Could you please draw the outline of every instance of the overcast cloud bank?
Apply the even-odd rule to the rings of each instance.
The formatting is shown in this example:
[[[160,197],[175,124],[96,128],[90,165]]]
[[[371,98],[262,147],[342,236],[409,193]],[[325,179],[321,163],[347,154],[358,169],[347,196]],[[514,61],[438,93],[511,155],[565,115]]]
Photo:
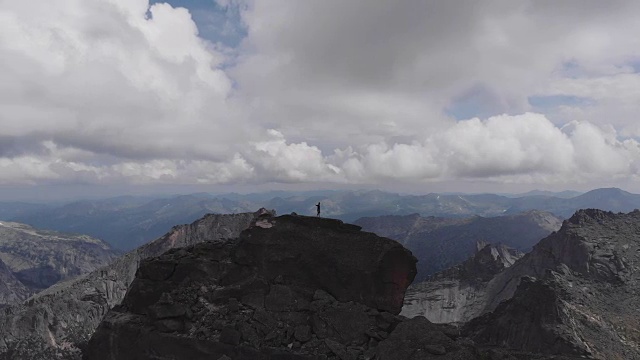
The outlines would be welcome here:
[[[202,38],[188,10],[161,3],[150,6],[147,0],[62,0],[54,2],[3,1],[0,17],[0,184],[88,183],[93,184],[202,184],[326,182],[340,184],[407,182],[424,183],[471,179],[501,183],[569,184],[636,179],[640,171],[640,126],[636,119],[640,109],[640,38],[630,35],[640,32],[637,1],[487,1],[480,4],[471,0],[413,2],[325,1],[217,1],[240,15],[246,37],[234,48]]]

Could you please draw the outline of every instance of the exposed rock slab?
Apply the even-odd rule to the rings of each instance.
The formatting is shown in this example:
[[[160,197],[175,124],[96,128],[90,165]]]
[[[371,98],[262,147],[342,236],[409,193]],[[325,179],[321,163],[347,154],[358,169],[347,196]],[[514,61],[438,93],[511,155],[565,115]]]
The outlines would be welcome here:
[[[405,290],[413,280],[415,273],[415,260],[407,249],[396,242],[360,231],[360,227],[343,223],[337,220],[321,219],[296,216],[283,216],[273,220],[278,231],[254,227],[242,234],[239,248],[246,260],[260,265],[259,272],[270,278],[291,278],[308,286],[314,286],[325,290],[341,301],[358,301],[374,308],[396,313],[401,310]],[[291,241],[293,235],[297,241]]]
[[[486,308],[487,285],[496,275],[512,265],[525,254],[501,244],[496,245],[478,242],[478,251],[475,255],[461,264],[436,274],[425,281],[410,286],[405,297],[405,302],[401,314],[408,317],[423,316],[435,323],[461,323],[466,322],[479,315]]]
[[[144,261],[123,303],[109,312],[89,343],[87,359],[221,359],[247,360],[252,359],[410,360],[428,359],[465,360],[563,360],[577,357],[558,355],[543,355],[497,347],[485,348],[477,346],[454,327],[432,323],[423,317],[408,319],[384,309],[395,304],[396,292],[402,292],[401,281],[394,286],[382,287],[383,291],[370,291],[368,287],[348,287],[352,283],[339,273],[351,274],[354,269],[365,274],[396,279],[399,273],[409,280],[415,273],[415,259],[406,250],[398,252],[399,244],[360,231],[355,227],[329,220],[299,217],[282,217],[273,219],[262,218],[236,242],[214,241],[168,252],[160,257]],[[349,259],[341,254],[360,248],[352,242],[363,242],[378,250],[351,254],[351,258],[362,256],[385,259],[390,253],[395,260],[391,266],[362,259]],[[332,267],[336,279],[318,279],[318,275],[326,276],[325,269],[317,269],[317,259],[323,260],[324,266]],[[305,249],[315,257],[304,256],[299,252]],[[336,292],[342,281],[348,288]],[[323,241],[327,239],[327,246],[310,243]],[[359,280],[375,284],[375,279],[366,281],[361,274]],[[311,260],[312,267],[305,264]]]
[[[625,214],[615,214],[598,210],[581,210],[563,224],[559,231],[542,240],[532,251],[493,279],[488,286],[489,299],[484,310],[485,315],[469,323],[465,331],[478,342],[490,345],[506,346],[523,350],[550,353],[558,352],[601,359],[640,359],[640,336],[637,325],[640,321],[640,221],[640,210]]]
[[[144,246],[126,254],[109,265],[70,281],[57,284],[39,293],[23,304],[8,307],[0,312],[0,359],[29,359],[33,360],[57,358],[72,359],[80,359],[82,349],[108,310],[120,303],[133,279],[141,261],[146,258],[159,255],[172,248],[185,246],[209,240],[217,240],[238,237],[241,231],[247,228],[256,217],[266,211],[229,215],[209,215],[189,225],[176,226],[164,236]]]
[[[292,216],[283,216],[278,218],[260,219],[259,224],[243,232],[238,240],[233,242],[212,241],[169,252],[160,257],[144,261],[122,304],[109,312],[89,343],[87,358],[98,360],[154,358],[159,359],[188,358],[277,359],[317,359],[329,357],[354,360],[376,354],[378,341],[385,340],[402,319],[396,315],[400,310],[405,290],[415,276],[415,258],[397,242],[360,231],[359,227],[328,219]]]
[[[434,359],[450,360],[457,359],[469,359],[480,358],[480,354],[478,350],[470,346],[465,346],[443,333],[440,328],[433,324],[423,317],[415,317],[413,319],[400,323],[387,339],[383,341],[379,344],[378,351],[379,357],[383,359],[394,360],[411,360]]]
[[[461,265],[437,274],[427,282],[414,285],[407,293],[403,315],[425,315],[438,322],[462,322],[473,319],[463,326],[463,335],[471,338],[478,346],[498,349],[507,347],[513,356],[519,351],[525,354],[537,353],[552,356],[559,354],[577,358],[618,359],[640,359],[640,336],[637,325],[640,321],[640,252],[640,210],[623,215],[591,209],[579,211],[562,225],[560,230],[541,240],[532,251],[510,265],[511,261],[495,262],[495,267],[476,266],[492,262],[480,261],[483,251]],[[485,252],[485,260],[498,259],[489,253]]]
[[[0,308],[4,306],[4,304],[9,304],[16,303],[29,296],[30,292],[14,275],[10,269],[9,269],[0,258]]]

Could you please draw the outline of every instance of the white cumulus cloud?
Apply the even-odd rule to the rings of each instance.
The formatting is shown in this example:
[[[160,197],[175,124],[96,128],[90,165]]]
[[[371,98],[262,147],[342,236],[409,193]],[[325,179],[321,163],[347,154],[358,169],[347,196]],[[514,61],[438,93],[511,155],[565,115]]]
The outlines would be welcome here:
[[[410,2],[314,0],[286,1],[218,0],[215,5],[234,15],[222,23],[206,28],[246,35],[235,48],[205,39],[188,9],[141,0],[2,1],[0,22],[0,184],[86,183],[91,184],[212,184],[313,183],[394,185],[481,180],[499,184],[516,182],[570,187],[574,183],[614,183],[622,179],[636,181],[639,169],[640,39],[629,35],[640,31],[638,1],[569,0],[564,2],[491,0],[480,6],[472,0]],[[539,105],[531,105],[531,97],[539,98]],[[208,17],[220,21],[224,14]]]

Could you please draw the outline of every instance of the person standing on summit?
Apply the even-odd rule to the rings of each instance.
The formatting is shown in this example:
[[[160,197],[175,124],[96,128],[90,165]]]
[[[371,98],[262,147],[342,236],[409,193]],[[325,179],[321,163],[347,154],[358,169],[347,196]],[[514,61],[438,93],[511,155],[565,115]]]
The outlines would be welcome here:
[[[321,208],[320,202],[319,202],[315,205],[317,209],[317,217],[319,217],[320,216]]]

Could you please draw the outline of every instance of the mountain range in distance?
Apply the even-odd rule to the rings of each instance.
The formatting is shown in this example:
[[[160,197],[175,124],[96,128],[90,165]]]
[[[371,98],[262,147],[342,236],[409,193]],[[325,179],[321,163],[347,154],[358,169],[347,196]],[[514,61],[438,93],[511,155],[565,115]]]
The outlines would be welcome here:
[[[122,256],[107,266],[64,282],[60,282],[20,303],[15,303],[0,311],[0,359],[79,358],[87,348],[89,359],[96,354],[120,357],[120,349],[105,350],[100,346],[116,344],[111,339],[110,331],[117,335],[122,349],[128,348],[129,330],[139,330],[129,319],[141,314],[118,313],[131,308],[130,304],[110,313],[130,292],[134,279],[141,276],[157,284],[138,291],[137,301],[147,301],[150,297],[145,289],[171,289],[171,295],[153,297],[158,304],[143,309],[161,334],[188,331],[184,335],[200,342],[207,333],[228,345],[261,339],[245,326],[233,327],[238,311],[244,314],[251,306],[275,310],[298,309],[282,302],[291,300],[291,304],[307,304],[308,308],[332,312],[352,334],[351,319],[359,319],[366,337],[376,337],[365,349],[387,354],[379,359],[390,359],[383,344],[385,338],[394,339],[391,327],[379,310],[367,310],[356,317],[358,307],[344,308],[341,292],[354,288],[343,282],[354,277],[345,273],[308,276],[305,269],[300,278],[326,283],[336,278],[337,284],[343,284],[330,291],[339,301],[331,300],[336,309],[309,304],[311,300],[322,300],[311,290],[302,291],[311,298],[301,301],[286,288],[291,266],[307,266],[321,272],[334,266],[319,266],[338,259],[358,259],[354,262],[343,262],[368,276],[379,272],[362,269],[362,263],[382,264],[394,280],[408,286],[421,264],[428,264],[439,258],[462,257],[467,244],[471,244],[477,252],[473,258],[429,278],[427,283],[415,283],[406,294],[403,313],[423,314],[434,322],[459,323],[459,329],[439,327],[450,340],[440,335],[435,338],[454,341],[462,336],[460,344],[476,344],[466,350],[476,352],[508,346],[500,351],[517,351],[521,359],[636,358],[637,350],[627,339],[635,343],[637,268],[639,252],[637,242],[639,211],[621,215],[599,210],[579,210],[558,229],[560,219],[547,212],[535,210],[513,215],[460,217],[386,216],[362,219],[352,226],[335,220],[285,215],[277,218],[265,211],[233,215],[208,215],[192,224],[173,227],[168,234]],[[377,245],[363,245],[371,254],[364,256],[362,248],[352,247],[351,240],[358,232],[362,237],[376,236],[368,231],[385,232],[384,237],[396,237],[405,247],[416,246],[408,262],[396,259],[397,250],[382,258]],[[294,322],[291,329],[275,335],[280,346],[298,333],[299,342],[308,342],[312,332],[322,332],[322,327],[305,324],[309,319]],[[254,281],[250,272],[238,271],[229,264],[268,264],[264,259],[276,261],[265,268],[274,271],[268,283]],[[420,340],[430,342],[433,335],[426,320],[411,320],[402,335],[396,334],[402,347],[402,338],[432,334]],[[240,294],[234,283],[226,290],[217,285],[193,283],[193,279],[219,279],[214,271],[219,268],[227,272],[221,281],[236,281],[251,291]],[[526,236],[544,238],[526,255],[502,245],[478,244],[478,238],[495,241],[502,232],[504,237],[497,239],[521,248],[532,247],[537,241]],[[316,234],[305,240],[326,252],[318,256],[310,246],[299,244],[290,229],[304,223],[305,229],[298,229],[297,235]],[[155,257],[174,247],[178,247],[169,256],[202,263],[196,267]],[[0,263],[0,278],[18,292],[17,277]],[[218,306],[209,307],[196,304],[190,312],[180,302],[195,303],[190,296],[208,298]],[[169,338],[153,342],[153,346],[137,345],[140,352],[165,346],[175,349],[176,343]],[[230,251],[242,239],[242,230],[253,224],[250,234],[245,234],[250,251]],[[396,266],[413,263],[410,278],[398,277]],[[230,322],[211,321],[224,305]],[[253,298],[255,290],[275,288],[271,297]],[[375,324],[388,332],[366,335],[366,329]],[[305,254],[304,260],[289,252],[293,242]],[[457,347],[438,348],[437,355],[462,351]],[[152,270],[138,267],[151,257],[156,263]],[[515,359],[514,357],[446,357],[471,359]],[[164,283],[165,275],[178,274],[172,286]],[[103,319],[102,330],[94,334],[93,345],[86,342]],[[12,224],[11,228],[38,231],[23,224]],[[189,320],[209,316],[194,328]],[[411,254],[396,243],[386,239],[395,249]],[[231,257],[220,256],[219,247],[224,247]],[[295,262],[282,269],[282,258]],[[191,284],[188,292],[174,284]],[[340,239],[334,231],[342,232],[350,241]],[[231,343],[226,335],[233,333],[238,340]],[[324,350],[319,339],[306,347],[318,346]],[[251,261],[253,252],[265,258]],[[388,298],[400,302],[400,292]],[[329,349],[336,354],[341,353],[337,346]],[[208,242],[202,248],[188,246]],[[555,355],[533,357],[532,353]],[[274,340],[265,332],[264,341]],[[271,253],[265,256],[265,243]],[[178,342],[188,341],[180,334]],[[283,240],[290,244],[272,243]],[[424,326],[415,328],[422,321]]]
[[[113,249],[103,241],[86,235],[62,233],[55,231],[36,229],[28,225],[14,222],[0,222],[0,306],[16,303],[57,283],[89,272],[108,264],[119,256],[121,252]]]
[[[352,222],[360,218],[387,215],[408,215],[416,213],[420,215],[453,218],[464,218],[472,216],[493,217],[503,215],[511,215],[532,210],[547,211],[561,218],[569,218],[577,209],[596,208],[616,212],[628,212],[640,207],[640,195],[631,193],[615,188],[601,188],[577,195],[573,192],[551,193],[538,191],[514,195],[478,194],[447,194],[405,195],[377,190],[292,192],[272,192],[253,194],[228,194],[216,195],[201,193],[160,198],[125,196],[99,200],[77,201],[65,204],[0,203],[0,219],[25,223],[36,227],[61,231],[87,234],[104,240],[117,249],[130,250],[160,236],[177,224],[189,223],[208,213],[233,213],[250,212],[262,207],[276,210],[279,214],[296,213],[303,215],[315,215],[315,203],[322,202],[322,216]]]
[[[417,214],[402,216],[386,216],[362,218],[354,223],[361,226],[363,230],[396,240],[411,251],[418,259],[416,281],[421,281],[435,273],[451,267],[464,261],[476,252],[478,242],[506,245],[522,252],[528,252],[539,240],[560,229],[562,223],[562,219],[548,212],[533,210],[511,215],[504,215],[492,217],[484,217],[476,216],[465,218],[423,217]]]

